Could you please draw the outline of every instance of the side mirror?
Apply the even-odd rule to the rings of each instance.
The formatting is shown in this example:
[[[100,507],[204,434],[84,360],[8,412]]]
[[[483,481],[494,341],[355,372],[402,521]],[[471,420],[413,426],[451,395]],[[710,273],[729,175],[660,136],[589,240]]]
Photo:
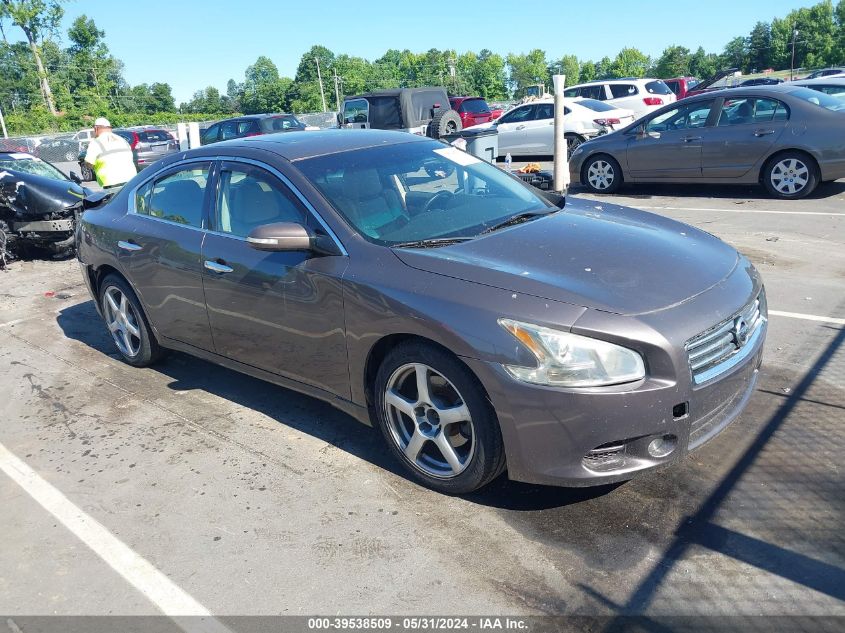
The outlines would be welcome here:
[[[344,124],[344,120],[343,116],[341,112],[337,112],[336,119],[339,127],[340,127]]]
[[[82,180],[80,176],[75,172],[71,171],[69,175],[70,180],[77,184],[81,185],[83,181]]]
[[[310,251],[314,249],[315,241],[315,235],[311,230],[300,224],[292,222],[277,222],[256,227],[248,235],[246,240],[249,245],[257,250],[273,252],[300,251]]]

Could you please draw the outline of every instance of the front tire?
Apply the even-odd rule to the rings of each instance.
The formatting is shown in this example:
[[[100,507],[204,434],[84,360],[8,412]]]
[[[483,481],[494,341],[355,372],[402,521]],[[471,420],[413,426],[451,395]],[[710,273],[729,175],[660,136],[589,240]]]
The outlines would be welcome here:
[[[620,187],[623,181],[623,177],[621,168],[615,159],[605,154],[600,154],[591,157],[586,161],[582,169],[581,181],[591,192],[604,194],[615,193]]]
[[[800,199],[810,194],[817,187],[819,180],[818,169],[814,161],[801,152],[786,152],[775,156],[767,162],[763,175],[763,184],[770,194],[781,199]]]
[[[428,487],[446,494],[461,494],[474,491],[484,486],[501,473],[505,466],[504,448],[495,412],[476,377],[454,356],[432,345],[412,341],[401,344],[388,353],[377,374],[374,387],[376,421],[391,451],[415,480]]]
[[[121,356],[129,364],[136,367],[145,367],[153,364],[164,355],[164,351],[157,342],[147,321],[139,300],[127,282],[117,275],[108,275],[100,286],[100,304],[106,325]]]

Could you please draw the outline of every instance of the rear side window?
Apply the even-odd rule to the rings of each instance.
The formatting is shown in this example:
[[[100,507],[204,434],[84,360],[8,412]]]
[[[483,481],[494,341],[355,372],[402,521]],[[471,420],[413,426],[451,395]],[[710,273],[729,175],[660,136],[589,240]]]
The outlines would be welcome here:
[[[536,120],[551,119],[554,117],[554,105],[546,103],[544,104],[539,104],[536,106],[535,117]],[[569,112],[565,112],[566,115]]]
[[[788,119],[788,107],[780,101],[772,99],[761,98],[755,100],[754,115],[754,122],[784,121]]]
[[[264,119],[261,122],[261,127],[265,130],[269,132],[284,131],[290,129],[298,129],[304,127],[297,118],[291,115],[287,116],[277,116]]]
[[[261,131],[257,120],[246,120],[239,123],[237,133],[239,137],[243,136],[256,134],[260,134]]]
[[[653,94],[665,95],[672,94],[672,91],[663,81],[658,80],[654,81],[650,81],[645,84],[645,89],[648,93]]]
[[[574,98],[580,95],[580,89],[578,88],[572,88],[564,91],[564,96],[568,98]]]
[[[629,97],[638,94],[638,90],[635,84],[610,84],[610,87],[612,98],[620,98]]]
[[[579,96],[591,99],[599,100],[603,101],[607,99],[606,95],[605,86],[604,84],[595,84],[597,85],[584,86],[579,89]]]
[[[202,138],[202,143],[209,143],[217,141],[219,136],[220,126],[219,124],[215,124],[210,127],[203,133]]]
[[[680,90],[680,81],[664,81],[665,85],[677,96]]]
[[[144,215],[202,229],[203,205],[210,167],[210,163],[197,163],[172,173],[160,179],[147,184],[137,190],[135,196],[135,212],[140,215]]]
[[[468,99],[463,101],[460,107],[460,112],[469,113],[489,113],[490,110],[488,105],[484,99]]]

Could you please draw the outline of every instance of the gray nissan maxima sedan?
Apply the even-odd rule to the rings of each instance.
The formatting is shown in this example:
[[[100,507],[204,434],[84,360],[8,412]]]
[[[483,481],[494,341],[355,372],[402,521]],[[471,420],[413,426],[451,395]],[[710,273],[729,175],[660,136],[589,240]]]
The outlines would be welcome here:
[[[337,130],[234,140],[173,155],[133,179],[105,205],[86,211],[79,225],[79,257],[85,279],[121,355],[131,366],[148,366],[169,350],[179,350],[327,401],[364,423],[378,425],[390,450],[416,480],[441,492],[462,493],[478,489],[506,470],[514,480],[582,487],[623,480],[680,459],[724,429],[743,410],[755,385],[768,323],[763,280],[748,260],[714,236],[675,221],[633,209],[562,199],[534,190],[498,168],[439,142],[398,132]]]
[[[690,97],[664,107],[618,131],[584,143],[573,152],[569,165],[572,182],[579,182],[595,193],[614,193],[624,183],[669,183],[762,184],[772,196],[787,199],[798,199],[810,194],[819,183],[845,177],[845,102],[822,92],[785,83],[778,86],[760,86],[721,90]]]

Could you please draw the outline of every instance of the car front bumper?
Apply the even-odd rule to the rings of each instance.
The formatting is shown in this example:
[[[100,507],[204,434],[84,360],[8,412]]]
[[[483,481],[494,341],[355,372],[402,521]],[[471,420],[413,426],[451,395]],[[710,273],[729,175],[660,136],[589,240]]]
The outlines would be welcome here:
[[[667,381],[646,379],[633,388],[624,386],[585,390],[561,389],[529,384],[513,379],[500,364],[470,359],[463,359],[481,380],[497,413],[506,447],[509,478],[519,481],[577,487],[599,485],[627,480],[643,472],[676,462],[720,433],[739,416],[753,393],[762,359],[767,324],[763,323],[759,334],[745,352],[743,360],[718,377],[698,386],[690,380]]]

